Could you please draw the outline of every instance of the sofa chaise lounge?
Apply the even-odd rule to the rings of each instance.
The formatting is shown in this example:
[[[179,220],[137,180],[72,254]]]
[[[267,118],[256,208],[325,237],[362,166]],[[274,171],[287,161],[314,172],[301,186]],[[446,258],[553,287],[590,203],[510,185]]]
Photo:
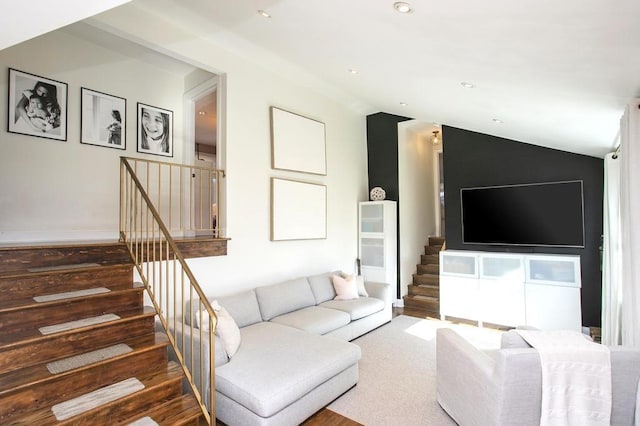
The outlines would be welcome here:
[[[391,285],[383,283],[364,282],[368,296],[350,300],[333,300],[336,295],[331,278],[333,272],[269,285],[218,298],[209,297],[227,310],[239,327],[241,343],[234,355],[229,359],[222,343],[216,335],[215,356],[215,394],[217,419],[229,425],[297,425],[355,385],[358,380],[358,362],[361,355],[359,346],[348,342],[391,320]],[[208,371],[194,373],[196,383],[210,375]],[[190,348],[183,349],[186,358],[191,357]],[[185,321],[195,324],[195,318],[186,317]],[[177,331],[178,342],[182,341],[181,330]],[[200,334],[194,329],[194,339],[200,339]],[[200,354],[194,353],[197,365]],[[185,312],[192,312],[187,305]],[[187,327],[185,334],[191,333]]]

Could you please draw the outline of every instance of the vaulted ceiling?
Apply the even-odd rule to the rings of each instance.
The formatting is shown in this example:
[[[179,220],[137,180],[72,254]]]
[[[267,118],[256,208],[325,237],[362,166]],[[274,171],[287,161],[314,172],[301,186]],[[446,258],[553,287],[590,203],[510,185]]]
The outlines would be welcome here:
[[[130,4],[173,22],[244,56],[250,56],[284,73],[308,73],[353,101],[353,107],[364,113],[385,112],[412,117],[428,123],[444,124],[548,147],[600,157],[613,149],[621,116],[627,103],[640,94],[640,2],[636,0],[567,0],[560,2],[548,0],[487,0],[483,2],[452,0],[437,2],[422,0],[410,1],[411,13],[401,14],[395,10],[393,1],[373,0],[135,0]],[[85,3],[107,8],[123,1],[65,1],[42,3],[52,21],[58,22]],[[13,11],[3,15],[2,21],[16,21],[26,28],[28,21],[16,19]],[[0,49],[12,43],[8,34],[1,34]],[[16,8],[35,10],[34,2],[30,2]],[[59,3],[75,3],[72,9]]]

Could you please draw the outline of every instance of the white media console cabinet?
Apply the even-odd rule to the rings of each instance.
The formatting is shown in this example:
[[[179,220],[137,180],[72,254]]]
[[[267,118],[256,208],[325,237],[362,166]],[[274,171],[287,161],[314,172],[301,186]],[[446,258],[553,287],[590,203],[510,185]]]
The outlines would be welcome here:
[[[508,326],[528,325],[544,330],[560,329],[581,331],[581,314],[580,291],[581,286],[580,257],[572,255],[520,254],[451,250],[440,251],[440,313],[443,320],[447,316],[477,321],[480,327],[484,322],[494,324]]]

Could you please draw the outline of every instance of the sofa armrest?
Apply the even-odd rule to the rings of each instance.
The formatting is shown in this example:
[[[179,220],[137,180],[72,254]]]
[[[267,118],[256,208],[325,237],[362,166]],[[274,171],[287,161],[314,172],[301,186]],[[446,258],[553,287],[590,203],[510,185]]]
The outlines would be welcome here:
[[[439,328],[436,333],[436,373],[437,399],[442,407],[458,424],[467,425],[498,425],[495,403],[496,393],[495,384],[492,377],[495,369],[495,361],[489,355],[475,347],[453,330],[445,328]]]
[[[385,305],[390,307],[392,302],[391,295],[391,285],[387,283],[383,283],[375,282],[365,281],[365,287],[369,296],[384,301]]]

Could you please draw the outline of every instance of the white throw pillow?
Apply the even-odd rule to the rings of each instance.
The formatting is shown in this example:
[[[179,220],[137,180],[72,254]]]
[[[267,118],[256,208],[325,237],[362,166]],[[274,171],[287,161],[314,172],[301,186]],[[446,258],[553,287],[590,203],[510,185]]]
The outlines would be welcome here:
[[[367,297],[369,296],[364,283],[364,277],[361,275],[359,275],[354,277],[357,281],[358,294],[362,297]]]
[[[347,300],[356,299],[359,297],[358,292],[358,288],[357,281],[354,276],[349,276],[345,278],[338,275],[331,275],[332,282],[337,295],[333,300]]]
[[[364,284],[364,277],[361,275],[354,275],[354,276],[357,281],[357,287],[359,296],[364,297],[369,297],[368,293]],[[344,272],[340,272],[340,276],[348,280],[351,278],[351,275],[345,274]]]
[[[220,305],[216,299],[210,303],[216,313],[218,321],[216,327],[215,334],[219,336],[223,342],[224,347],[228,357],[231,358],[237,351],[241,342],[240,330],[235,321],[225,308]],[[196,315],[196,325],[200,328],[204,331],[209,331],[209,315],[207,311],[203,309],[202,314],[202,324],[201,328],[199,323],[200,319],[200,315]]]

